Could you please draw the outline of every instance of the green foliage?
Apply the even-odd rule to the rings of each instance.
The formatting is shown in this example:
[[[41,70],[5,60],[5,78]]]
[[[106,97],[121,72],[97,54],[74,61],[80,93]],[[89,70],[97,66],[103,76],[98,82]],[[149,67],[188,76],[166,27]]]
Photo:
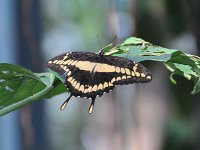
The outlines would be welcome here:
[[[128,38],[124,43],[115,47],[109,52],[106,54],[112,55],[129,58],[130,59],[139,62],[148,60],[155,61],[160,61],[164,63],[164,64],[171,73],[170,78],[173,83],[177,83],[176,82],[172,77],[172,75],[179,75],[183,76],[189,80],[193,80],[194,84],[194,88],[192,92],[190,93],[195,94],[199,92],[200,92],[200,58],[197,56],[184,53],[181,51],[173,49],[169,49],[158,46],[156,46],[139,38],[131,37],[132,38]]]
[[[23,67],[17,66],[10,64],[0,64],[0,116],[10,112],[22,107],[30,103],[43,98],[50,98],[54,96],[67,91],[63,83],[63,79],[55,72],[51,71],[44,73],[34,73],[27,69]],[[166,67],[171,73],[170,78],[173,83],[177,82],[173,79],[173,75],[180,75],[194,82],[194,88],[192,94],[200,93],[200,58],[196,56],[184,53],[178,50],[173,49],[169,49],[154,45],[139,38],[133,37],[129,38],[123,43],[112,48],[110,44],[104,48],[106,55],[112,55],[129,58],[130,59],[139,62],[148,60],[152,61],[156,61],[163,62]]]
[[[17,66],[10,64],[0,64],[0,115],[3,115],[9,112],[17,109],[20,108],[25,105],[45,97],[49,98],[56,95],[66,91],[60,79],[57,78],[55,74],[51,72],[38,74],[34,74],[34,73],[28,70],[23,67]]]

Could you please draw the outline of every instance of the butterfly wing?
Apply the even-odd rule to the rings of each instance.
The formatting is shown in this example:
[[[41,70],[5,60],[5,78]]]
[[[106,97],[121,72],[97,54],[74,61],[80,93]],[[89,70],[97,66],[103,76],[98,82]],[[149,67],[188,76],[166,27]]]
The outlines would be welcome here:
[[[98,94],[98,96],[102,96],[104,92],[108,92],[113,89],[116,85],[129,84],[141,82],[149,82],[151,79],[151,75],[149,71],[145,67],[140,64],[124,58],[112,56],[100,56],[96,54],[88,52],[73,52],[71,53],[66,53],[58,56],[48,61],[47,66],[48,67],[66,78],[65,83],[69,90],[73,96],[77,96],[89,98],[95,98]]]

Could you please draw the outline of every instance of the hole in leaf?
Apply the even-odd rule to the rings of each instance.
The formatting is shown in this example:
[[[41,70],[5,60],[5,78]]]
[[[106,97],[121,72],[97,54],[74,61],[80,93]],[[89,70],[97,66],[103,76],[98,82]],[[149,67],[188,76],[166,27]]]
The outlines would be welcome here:
[[[0,79],[0,83],[5,82],[7,80],[3,79]]]
[[[12,92],[14,92],[14,91],[11,87],[7,86],[5,86],[5,90]]]
[[[10,72],[6,70],[1,72],[4,74],[8,74]]]

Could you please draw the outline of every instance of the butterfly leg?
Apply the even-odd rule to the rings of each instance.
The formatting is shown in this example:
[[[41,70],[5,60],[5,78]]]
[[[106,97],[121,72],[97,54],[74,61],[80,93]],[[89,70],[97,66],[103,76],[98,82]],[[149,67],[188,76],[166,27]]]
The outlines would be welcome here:
[[[92,113],[95,101],[95,98],[92,98],[92,101],[88,110],[88,113],[91,114]]]
[[[61,105],[60,109],[61,111],[64,110],[67,105],[68,101],[71,99],[72,95],[71,93],[70,95],[65,102]]]

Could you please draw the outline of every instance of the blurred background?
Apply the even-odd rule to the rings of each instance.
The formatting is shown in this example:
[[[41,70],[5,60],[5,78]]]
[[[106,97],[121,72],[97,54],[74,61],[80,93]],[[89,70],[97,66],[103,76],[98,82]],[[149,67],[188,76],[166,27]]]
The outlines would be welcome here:
[[[59,107],[68,96],[67,92],[48,100],[41,100],[14,112],[8,114],[0,118],[0,150],[75,150],[147,150],[200,150],[200,100],[199,95],[192,96],[190,92],[192,89],[193,84],[182,77],[176,76],[177,86],[172,85],[169,79],[169,73],[162,63],[145,62],[144,65],[152,71],[153,79],[151,83],[123,86],[117,87],[114,91],[97,99],[94,111],[92,115],[88,115],[87,110],[91,100],[73,98],[65,111],[60,112]],[[117,34],[118,42],[122,42],[126,38],[132,36],[136,36],[153,43],[161,46],[183,50],[188,53],[200,55],[200,0],[81,0],[0,0],[0,62],[11,63],[24,66],[29,69],[35,72],[41,72],[45,71],[44,64],[47,60],[56,55],[69,51],[91,51],[96,52],[112,40]]]

